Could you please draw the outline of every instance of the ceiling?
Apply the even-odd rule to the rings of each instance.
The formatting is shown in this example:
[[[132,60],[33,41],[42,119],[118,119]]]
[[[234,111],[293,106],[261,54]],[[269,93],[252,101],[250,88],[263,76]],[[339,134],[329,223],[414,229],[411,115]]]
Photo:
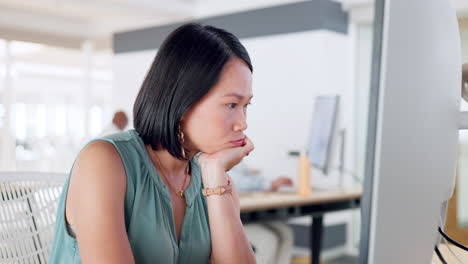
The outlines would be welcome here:
[[[46,54],[50,58],[54,58],[64,64],[68,63],[74,65],[83,63],[77,58],[81,58],[84,43],[92,43],[95,55],[102,54],[102,58],[109,58],[112,47],[112,33],[184,21],[225,14],[304,1],[305,0],[238,0],[234,1],[222,0],[0,0],[0,39],[6,39],[45,44],[41,48],[33,47],[33,49],[40,49],[40,54]],[[343,3],[343,8],[349,12],[351,23],[372,23],[375,0],[335,0]],[[468,29],[468,0],[450,0],[457,11],[461,27]],[[30,51],[24,54],[15,54],[16,57],[31,60],[36,60],[34,53]],[[60,48],[72,49],[76,50],[75,59],[67,58],[71,52]],[[4,53],[0,42],[0,61]],[[37,61],[43,60],[44,56],[38,56]],[[32,50],[30,46],[22,50]],[[110,64],[108,59],[104,64]]]
[[[171,23],[236,12],[302,1],[304,0],[238,0],[234,1],[220,0],[0,0],[0,38],[34,42],[71,48],[80,48],[84,40],[91,40],[96,49],[110,49],[112,33],[146,27]]]

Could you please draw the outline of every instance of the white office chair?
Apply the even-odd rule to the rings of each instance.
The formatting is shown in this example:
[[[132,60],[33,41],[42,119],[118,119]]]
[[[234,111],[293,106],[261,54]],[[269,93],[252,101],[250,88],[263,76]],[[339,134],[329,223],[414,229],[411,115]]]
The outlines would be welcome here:
[[[6,263],[43,264],[47,262],[52,244],[57,208],[63,184],[67,176],[66,174],[62,174],[31,172],[0,172],[0,263]]]

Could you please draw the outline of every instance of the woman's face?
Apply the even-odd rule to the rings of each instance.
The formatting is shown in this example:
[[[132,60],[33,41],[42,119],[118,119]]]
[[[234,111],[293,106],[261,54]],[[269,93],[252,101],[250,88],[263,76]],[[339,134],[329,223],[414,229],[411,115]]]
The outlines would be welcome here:
[[[184,147],[189,150],[194,154],[200,152],[209,153],[213,153],[226,148],[230,148],[238,146],[234,141],[246,138],[243,132],[247,128],[246,113],[247,107],[252,97],[252,74],[249,68],[241,59],[233,58],[226,63],[221,73],[220,79],[214,87],[196,104],[185,114],[181,121],[181,128],[185,137]]]

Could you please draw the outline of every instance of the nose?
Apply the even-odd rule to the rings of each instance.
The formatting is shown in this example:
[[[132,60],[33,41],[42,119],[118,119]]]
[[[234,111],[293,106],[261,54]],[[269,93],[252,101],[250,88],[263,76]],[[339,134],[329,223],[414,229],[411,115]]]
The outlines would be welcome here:
[[[247,123],[246,117],[246,113],[247,112],[243,111],[236,120],[235,124],[234,125],[234,131],[242,131],[246,130],[248,126]]]

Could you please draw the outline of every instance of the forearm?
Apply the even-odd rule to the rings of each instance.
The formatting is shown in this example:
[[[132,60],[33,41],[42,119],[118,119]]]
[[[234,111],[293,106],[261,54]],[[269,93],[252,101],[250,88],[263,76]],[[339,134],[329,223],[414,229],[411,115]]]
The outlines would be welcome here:
[[[226,194],[222,195],[212,195],[207,197],[208,209],[212,246],[212,261],[215,263],[255,263],[255,256],[246,236],[243,227],[236,202],[234,198],[231,194]],[[204,186],[211,188],[218,186],[222,186],[227,184],[227,176],[225,172],[217,169],[211,169],[204,172],[210,174],[205,178],[215,178],[218,180],[210,182],[213,186]]]

